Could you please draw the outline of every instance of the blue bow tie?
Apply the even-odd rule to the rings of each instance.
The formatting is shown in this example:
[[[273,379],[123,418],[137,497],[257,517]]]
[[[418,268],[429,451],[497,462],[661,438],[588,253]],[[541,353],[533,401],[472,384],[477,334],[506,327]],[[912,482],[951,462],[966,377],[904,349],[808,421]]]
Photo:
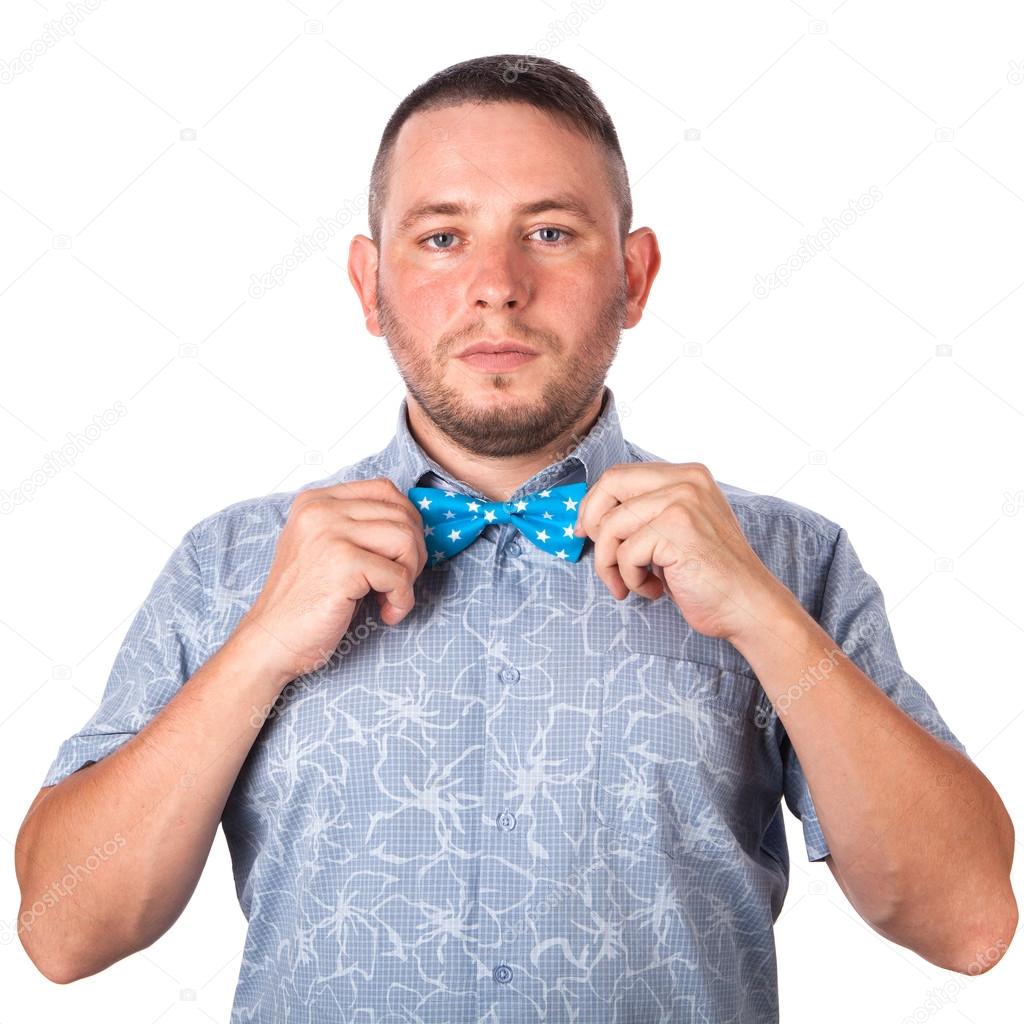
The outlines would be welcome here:
[[[414,487],[406,493],[423,518],[425,543],[431,565],[458,553],[474,541],[490,523],[511,523],[536,546],[556,557],[575,562],[580,558],[586,538],[573,535],[579,503],[588,488],[586,481],[553,487],[528,494],[511,502],[488,502],[470,495],[429,487]]]

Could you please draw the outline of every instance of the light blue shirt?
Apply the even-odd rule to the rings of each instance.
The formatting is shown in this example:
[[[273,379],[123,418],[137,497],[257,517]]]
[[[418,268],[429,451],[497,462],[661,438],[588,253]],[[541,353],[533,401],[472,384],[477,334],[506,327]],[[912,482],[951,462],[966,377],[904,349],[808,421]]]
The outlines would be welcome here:
[[[809,860],[829,854],[797,756],[751,667],[730,643],[694,632],[669,597],[615,600],[594,572],[591,540],[576,564],[550,556],[505,524],[490,524],[469,548],[419,575],[414,610],[396,627],[378,621],[376,601],[364,599],[329,666],[287,684],[244,764],[222,814],[238,896],[249,926],[231,1020],[264,1024],[346,1022],[703,1022],[713,1024],[766,1024],[779,1020],[773,927],[787,891],[789,862],[780,800],[800,819]],[[262,588],[294,490],[237,502],[196,523],[174,551],[127,632],[95,715],[60,747],[44,786],[110,753],[137,733],[227,638]],[[900,664],[878,585],[861,565],[844,528],[803,506],[719,482],[755,552],[852,659],[890,698],[932,733],[964,752],[928,695]],[[613,393],[607,387],[601,416],[579,444],[521,486],[510,499],[559,483],[594,481],[612,464],[662,460],[623,439]],[[395,435],[384,449],[305,488],[383,475],[405,493],[415,485],[443,486],[488,499],[427,457],[410,433],[403,398]],[[827,685],[827,662],[793,685],[793,701],[810,685]]]

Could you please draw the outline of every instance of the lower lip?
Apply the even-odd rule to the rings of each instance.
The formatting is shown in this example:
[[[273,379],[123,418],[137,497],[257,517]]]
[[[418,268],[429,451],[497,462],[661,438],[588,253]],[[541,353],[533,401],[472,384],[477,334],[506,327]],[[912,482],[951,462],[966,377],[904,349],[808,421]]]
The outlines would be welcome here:
[[[479,352],[460,357],[464,362],[482,371],[495,372],[512,370],[536,358],[538,353],[512,352],[490,353]]]

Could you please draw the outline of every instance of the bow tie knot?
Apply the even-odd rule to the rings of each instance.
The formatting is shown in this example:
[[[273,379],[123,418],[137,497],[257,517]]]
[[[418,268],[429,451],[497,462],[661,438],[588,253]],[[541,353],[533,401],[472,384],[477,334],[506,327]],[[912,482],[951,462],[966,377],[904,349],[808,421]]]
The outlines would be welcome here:
[[[432,487],[414,487],[406,493],[421,515],[424,525],[424,538],[431,565],[460,552],[479,537],[488,524],[495,523],[510,523],[536,546],[555,557],[574,562],[579,559],[586,539],[573,534],[580,500],[588,489],[585,482],[561,485],[530,493],[512,501],[490,502],[470,495]]]

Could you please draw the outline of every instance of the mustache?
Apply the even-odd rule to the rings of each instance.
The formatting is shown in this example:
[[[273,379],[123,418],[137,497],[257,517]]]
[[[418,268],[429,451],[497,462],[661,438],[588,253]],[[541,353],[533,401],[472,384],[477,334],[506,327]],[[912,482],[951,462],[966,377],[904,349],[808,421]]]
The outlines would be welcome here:
[[[517,321],[509,321],[498,329],[489,329],[485,323],[480,322],[445,336],[442,348],[449,354],[455,347],[491,336],[496,336],[503,339],[523,341],[535,347],[559,350],[560,344],[557,336],[549,332],[527,327]]]

